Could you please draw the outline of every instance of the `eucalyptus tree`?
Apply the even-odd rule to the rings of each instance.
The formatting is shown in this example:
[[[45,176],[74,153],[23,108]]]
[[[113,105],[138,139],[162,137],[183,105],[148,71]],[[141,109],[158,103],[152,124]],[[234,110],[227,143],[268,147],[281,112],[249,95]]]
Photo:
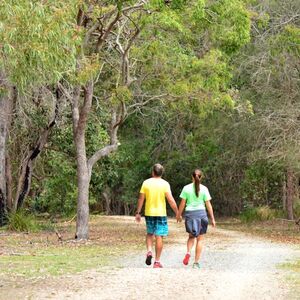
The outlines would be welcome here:
[[[57,109],[55,89],[55,84],[66,74],[75,70],[76,45],[78,41],[74,31],[73,21],[75,13],[76,1],[47,1],[47,3],[32,1],[13,1],[9,0],[0,2],[0,66],[1,80],[0,84],[1,92],[0,98],[1,108],[1,150],[0,154],[1,166],[0,178],[1,186],[1,207],[15,209],[22,205],[24,199],[29,192],[32,174],[33,163],[44,147],[50,130],[55,123]],[[10,150],[8,146],[8,138],[13,145],[13,140],[25,140],[24,136],[13,136],[9,129],[12,122],[22,124],[22,120],[31,119],[25,113],[25,106],[31,108],[36,100],[40,103],[44,101],[50,120],[44,122],[44,129],[38,128],[39,133],[35,137],[36,141],[20,149],[20,153],[15,153],[14,161],[15,165],[18,157],[22,157],[20,165],[15,168],[17,187],[12,187]],[[14,190],[16,195],[11,195]],[[28,130],[29,135],[33,133]],[[3,215],[3,208],[0,214]]]
[[[187,4],[183,3],[161,9],[147,17],[149,21],[139,36],[132,50],[132,54],[138,60],[136,74],[141,74],[132,85],[138,92],[139,98],[147,99],[151,94],[161,96],[162,101],[151,101],[145,106],[136,106],[138,113],[128,120],[121,132],[122,144],[121,150],[120,177],[123,188],[122,200],[129,204],[133,201],[141,178],[147,176],[149,167],[156,160],[162,161],[167,167],[167,175],[176,193],[189,175],[190,170],[197,164],[207,167],[209,162],[203,158],[208,156],[205,152],[214,131],[210,118],[216,118],[217,114],[213,115],[213,111],[230,111],[239,104],[239,98],[238,91],[231,87],[231,57],[244,45],[250,40],[250,17],[249,13],[240,1],[192,1]],[[215,123],[222,121],[221,116]],[[215,134],[216,144],[218,139]],[[120,183],[116,189],[120,189]]]
[[[265,160],[285,170],[285,175],[282,181],[283,189],[283,207],[287,209],[288,219],[293,219],[293,204],[297,195],[300,170],[299,159],[300,137],[299,133],[300,99],[299,77],[300,39],[300,6],[299,1],[290,0],[282,2],[266,1],[252,1],[253,21],[252,33],[253,37],[252,42],[241,54],[237,61],[237,83],[241,89],[243,97],[251,101],[253,108],[253,116],[246,126],[250,128],[249,141],[253,144],[252,161]]]

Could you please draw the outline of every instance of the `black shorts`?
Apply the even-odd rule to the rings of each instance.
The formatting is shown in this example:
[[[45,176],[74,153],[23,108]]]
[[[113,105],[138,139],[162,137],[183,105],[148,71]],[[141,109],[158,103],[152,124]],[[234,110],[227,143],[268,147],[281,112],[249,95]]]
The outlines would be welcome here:
[[[185,222],[186,232],[187,232],[195,237],[197,237],[200,235],[206,234],[208,226],[208,218],[205,210],[197,210],[195,211],[186,211],[185,214]]]

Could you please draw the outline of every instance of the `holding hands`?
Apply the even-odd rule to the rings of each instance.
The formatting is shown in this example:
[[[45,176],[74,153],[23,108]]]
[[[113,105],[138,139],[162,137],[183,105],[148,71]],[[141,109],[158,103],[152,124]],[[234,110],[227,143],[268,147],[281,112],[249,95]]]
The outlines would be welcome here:
[[[176,216],[177,223],[181,222],[182,220],[182,215],[178,213]]]

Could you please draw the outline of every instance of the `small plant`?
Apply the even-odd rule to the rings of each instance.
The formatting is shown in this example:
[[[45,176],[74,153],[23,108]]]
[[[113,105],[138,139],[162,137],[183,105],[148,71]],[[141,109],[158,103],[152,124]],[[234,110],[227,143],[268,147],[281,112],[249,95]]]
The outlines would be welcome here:
[[[272,209],[271,209],[267,206],[260,206],[262,207],[258,207],[254,208],[255,207],[248,208],[243,211],[240,216],[241,221],[244,222],[263,221],[271,220],[275,218],[276,216],[276,211]]]
[[[296,201],[294,205],[294,215],[296,219],[300,218],[300,200],[298,201]]]
[[[24,232],[34,232],[39,230],[39,226],[36,221],[33,215],[31,215],[26,212],[22,210],[23,211],[18,211],[14,213],[9,214],[8,219],[8,229],[13,231]]]
[[[262,221],[271,220],[275,218],[275,210],[272,209],[267,206],[257,207],[257,215],[259,220]]]
[[[255,221],[256,220],[257,220],[256,208],[246,208],[245,210],[241,212],[240,217],[241,221],[246,223]]]

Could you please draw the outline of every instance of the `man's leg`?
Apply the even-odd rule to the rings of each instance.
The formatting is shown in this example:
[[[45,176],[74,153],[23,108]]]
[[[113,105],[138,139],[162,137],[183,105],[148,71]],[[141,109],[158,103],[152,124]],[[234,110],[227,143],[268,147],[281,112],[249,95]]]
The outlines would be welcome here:
[[[145,261],[146,265],[151,265],[152,261],[152,257],[153,257],[152,253],[152,249],[154,237],[154,235],[152,234],[147,233],[146,238],[146,244],[147,250],[146,259]]]
[[[152,234],[147,233],[146,238],[146,245],[148,253],[150,251],[152,252],[153,243],[154,237],[154,235]]]
[[[196,246],[195,251],[195,263],[198,263],[199,262],[203,247],[203,245],[204,235],[199,235],[197,238]]]
[[[160,261],[160,259],[163,247],[163,237],[161,236],[156,236],[155,239],[156,237],[155,252],[155,261]]]

